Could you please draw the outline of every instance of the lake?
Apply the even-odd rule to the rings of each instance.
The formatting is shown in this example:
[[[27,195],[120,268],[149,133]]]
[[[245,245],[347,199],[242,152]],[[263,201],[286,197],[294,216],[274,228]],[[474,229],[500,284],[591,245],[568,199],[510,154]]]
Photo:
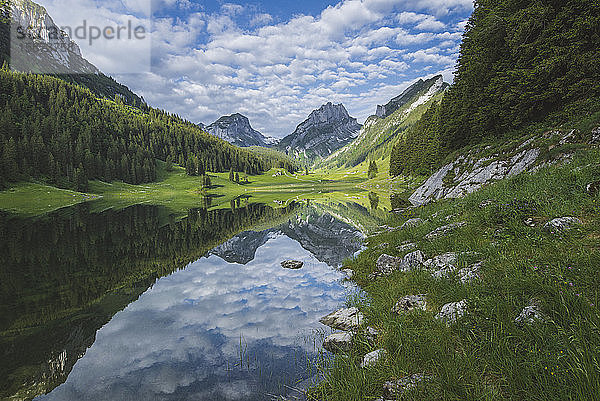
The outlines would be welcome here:
[[[381,223],[386,212],[352,203],[318,202],[297,202],[276,209],[259,203],[219,210],[193,209],[183,216],[163,207],[138,205],[118,210],[94,210],[93,201],[34,218],[0,214],[0,346],[4,355],[0,364],[0,397],[20,400],[272,400],[279,396],[295,397],[298,391],[319,379],[319,369],[330,357],[321,347],[322,338],[332,331],[318,322],[319,318],[344,305],[347,296],[357,291],[337,268],[361,249],[365,232]],[[283,269],[280,262],[291,259],[305,262],[300,270]]]

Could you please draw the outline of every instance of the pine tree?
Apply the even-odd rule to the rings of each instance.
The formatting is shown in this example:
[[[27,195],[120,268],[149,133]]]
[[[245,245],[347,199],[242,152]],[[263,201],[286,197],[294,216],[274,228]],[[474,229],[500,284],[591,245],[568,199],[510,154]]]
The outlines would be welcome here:
[[[239,173],[236,172],[235,175],[235,182],[237,183],[241,182],[239,180]]]
[[[229,180],[233,182],[235,179],[235,174],[233,168],[231,168],[229,174]]]
[[[368,178],[371,179],[375,178],[378,172],[378,170],[377,163],[373,160],[372,160],[369,165],[368,172]]]

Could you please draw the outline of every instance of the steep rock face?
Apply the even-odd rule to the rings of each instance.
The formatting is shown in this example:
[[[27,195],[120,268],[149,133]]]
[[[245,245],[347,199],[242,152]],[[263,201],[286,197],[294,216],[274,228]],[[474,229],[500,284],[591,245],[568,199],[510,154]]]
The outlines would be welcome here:
[[[420,97],[421,101],[414,105],[414,107],[424,103],[435,94],[446,89],[449,85],[445,83],[442,76],[440,75],[426,80],[420,79],[415,83],[409,87],[401,94],[391,100],[385,105],[377,105],[376,116],[380,118],[386,118],[404,105],[413,100],[414,97],[425,91],[427,92]]]
[[[103,74],[92,64],[83,57],[77,44],[63,31],[55,24],[45,8],[29,0],[15,0],[10,2],[11,19],[10,28],[0,21],[1,35],[7,35],[11,38],[0,38],[0,59],[10,58],[10,66],[12,70],[23,72],[55,74],[55,76],[68,82],[80,85],[88,88],[98,96],[113,99],[117,96],[126,104],[134,106],[139,106],[144,103],[143,99],[134,93],[127,87],[117,82],[112,78]],[[5,46],[10,40],[10,46]]]
[[[205,128],[206,131],[237,146],[245,147],[256,146],[268,147],[273,143],[273,139],[265,137],[258,131],[254,130],[251,126],[248,118],[238,113],[222,117]]]
[[[41,6],[28,0],[13,0],[11,4],[12,23],[11,46],[11,68],[26,72],[39,72],[58,74],[98,74],[101,72],[83,57],[77,44],[71,40],[69,36],[56,25],[45,9]]]
[[[277,233],[270,230],[260,232],[250,231],[243,232],[210,251],[209,254],[217,255],[224,260],[230,263],[246,264],[253,260],[255,257],[256,250],[267,242],[271,238],[275,237]]]
[[[421,79],[407,89],[384,106],[377,106],[377,113],[367,118],[356,139],[323,160],[319,167],[352,167],[358,165],[371,156],[375,159],[383,158],[391,152],[390,143],[394,143],[413,122],[418,120],[425,110],[440,99],[449,85],[445,83],[442,76],[439,75],[427,80]]]
[[[345,108],[342,104],[335,105],[330,102],[313,111],[306,120],[299,125],[293,133],[282,139],[279,145],[280,149],[291,155],[299,156],[311,160],[317,158],[327,157],[333,152],[349,143],[357,136],[360,131],[361,126],[356,119],[350,116]]]

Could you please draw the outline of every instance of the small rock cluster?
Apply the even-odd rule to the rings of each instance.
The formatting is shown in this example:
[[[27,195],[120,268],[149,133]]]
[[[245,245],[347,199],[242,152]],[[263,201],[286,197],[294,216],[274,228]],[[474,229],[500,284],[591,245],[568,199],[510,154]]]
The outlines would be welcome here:
[[[537,299],[532,299],[529,303],[515,319],[515,323],[522,325],[529,324],[533,324],[537,322],[541,322],[546,320],[544,316],[541,311],[541,308]]]
[[[422,252],[417,250],[417,251],[412,252],[403,257],[394,257],[383,253],[378,259],[376,263],[376,271],[370,274],[368,278],[373,279],[380,276],[387,276],[396,271],[407,272],[420,267],[424,260],[424,256]]]
[[[433,240],[444,237],[448,235],[453,231],[459,228],[463,227],[468,223],[464,222],[460,222],[456,223],[452,223],[438,228],[427,234],[425,238],[429,240]]]
[[[383,397],[375,401],[379,401],[396,400],[407,392],[415,389],[424,383],[433,379],[433,377],[424,373],[416,373],[397,380],[386,381],[383,386]]]

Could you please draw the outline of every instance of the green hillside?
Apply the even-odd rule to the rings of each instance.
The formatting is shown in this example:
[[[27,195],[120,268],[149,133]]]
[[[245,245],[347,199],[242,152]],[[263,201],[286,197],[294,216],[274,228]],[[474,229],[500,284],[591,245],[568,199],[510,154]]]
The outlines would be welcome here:
[[[426,87],[390,115],[384,118],[380,118],[374,115],[368,118],[356,139],[316,165],[317,168],[348,168],[356,166],[368,159],[385,159],[391,152],[391,144],[395,143],[411,125],[415,124],[423,114],[427,110],[433,105],[439,103],[443,96],[443,92],[437,93],[426,102],[414,107],[414,103],[426,94],[430,87]]]

